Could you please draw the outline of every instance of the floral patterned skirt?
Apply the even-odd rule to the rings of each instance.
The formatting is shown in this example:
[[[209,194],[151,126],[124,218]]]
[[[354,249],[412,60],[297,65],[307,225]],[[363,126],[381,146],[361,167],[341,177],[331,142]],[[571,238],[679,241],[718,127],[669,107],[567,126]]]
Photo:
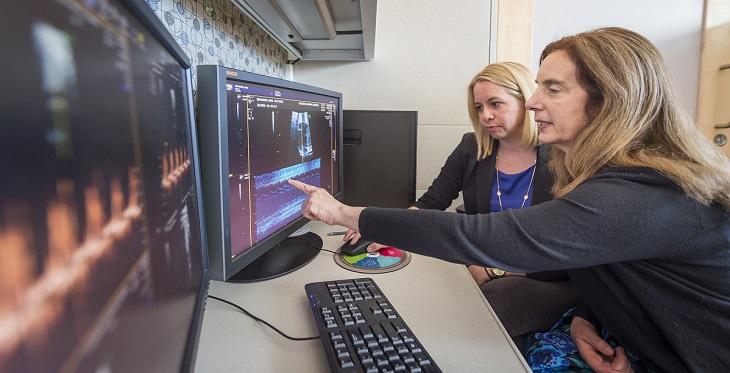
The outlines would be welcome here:
[[[529,366],[532,371],[541,373],[554,372],[594,372],[582,359],[570,334],[570,326],[574,313],[574,309],[570,309],[564,313],[560,320],[546,332],[536,333],[528,338],[524,355]],[[627,356],[635,372],[642,372],[646,371],[638,359],[627,351]],[[602,337],[614,348],[618,345],[615,339],[611,337],[603,330]]]

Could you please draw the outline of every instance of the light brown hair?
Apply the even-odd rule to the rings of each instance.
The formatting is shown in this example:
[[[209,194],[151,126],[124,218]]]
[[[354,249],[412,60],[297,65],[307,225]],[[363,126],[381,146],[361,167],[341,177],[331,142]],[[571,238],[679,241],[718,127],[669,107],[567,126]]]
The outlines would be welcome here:
[[[652,168],[669,178],[681,187],[688,196],[706,205],[715,202],[730,210],[730,161],[711,144],[681,110],[662,57],[654,45],[638,33],[618,27],[607,27],[566,37],[549,44],[542,53],[541,62],[554,51],[564,51],[575,65],[578,82],[589,94],[586,112],[591,121],[578,135],[567,154],[556,147],[552,148],[550,167],[555,177],[553,192],[556,196],[565,195],[605,166],[636,166]]]

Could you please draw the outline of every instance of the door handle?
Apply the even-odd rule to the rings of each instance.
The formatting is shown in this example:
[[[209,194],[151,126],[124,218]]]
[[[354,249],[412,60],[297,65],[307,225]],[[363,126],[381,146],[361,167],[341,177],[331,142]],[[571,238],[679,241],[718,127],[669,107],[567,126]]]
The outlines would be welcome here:
[[[723,70],[730,69],[730,64],[724,64],[719,67],[719,70]]]

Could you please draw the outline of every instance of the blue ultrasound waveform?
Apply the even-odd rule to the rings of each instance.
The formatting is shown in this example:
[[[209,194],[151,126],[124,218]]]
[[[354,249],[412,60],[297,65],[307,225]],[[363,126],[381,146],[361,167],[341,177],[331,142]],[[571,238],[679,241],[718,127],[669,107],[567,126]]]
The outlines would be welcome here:
[[[289,179],[291,179],[315,169],[319,170],[321,165],[321,158],[318,158],[311,161],[301,163],[274,171],[261,175],[255,175],[254,178],[255,188],[257,189],[266,188],[273,184],[285,183]],[[318,181],[317,185],[319,185]]]
[[[256,242],[266,237],[295,219],[299,216],[301,205],[305,201],[306,196],[288,184],[287,180],[293,178],[314,186],[321,186],[320,175],[321,158],[316,159],[254,177],[255,203],[254,217],[256,228]]]
[[[297,145],[297,149],[303,160],[313,154],[313,148],[311,140],[311,134],[310,130],[309,117],[307,112],[292,112],[291,120],[290,135],[292,139]]]

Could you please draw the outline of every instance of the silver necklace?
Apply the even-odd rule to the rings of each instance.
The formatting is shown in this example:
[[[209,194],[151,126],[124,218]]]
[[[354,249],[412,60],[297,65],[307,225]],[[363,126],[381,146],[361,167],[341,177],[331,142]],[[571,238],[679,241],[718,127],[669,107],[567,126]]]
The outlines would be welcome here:
[[[523,208],[528,198],[530,189],[533,182],[536,169],[536,160],[533,166],[533,170],[528,187],[523,197],[523,200],[521,204],[520,208]],[[503,211],[503,209],[501,197],[502,193],[500,188],[499,177],[499,170],[497,170],[496,178],[497,184],[497,190],[496,195],[497,195],[500,208],[500,211]]]

